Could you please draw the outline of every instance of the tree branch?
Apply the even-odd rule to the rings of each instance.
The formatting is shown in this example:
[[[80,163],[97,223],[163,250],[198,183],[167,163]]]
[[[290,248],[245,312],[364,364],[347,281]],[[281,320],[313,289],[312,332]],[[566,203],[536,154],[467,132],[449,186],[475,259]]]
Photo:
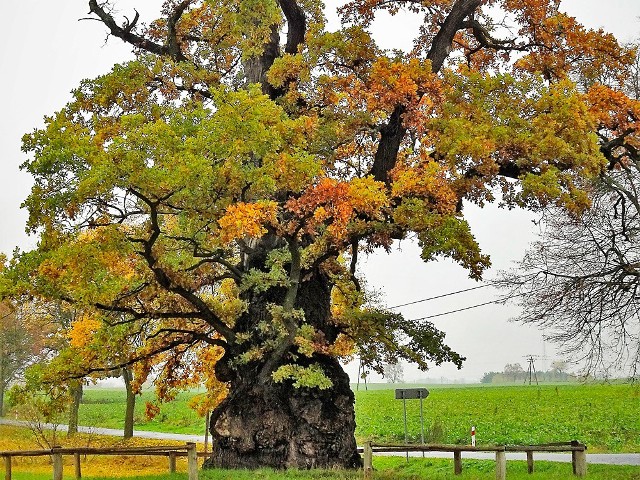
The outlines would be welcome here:
[[[298,326],[293,316],[293,311],[299,288],[301,279],[301,256],[300,247],[296,238],[294,237],[289,240],[288,244],[291,255],[291,263],[289,277],[289,283],[283,304],[283,321],[287,334],[273,352],[262,368],[259,375],[261,382],[269,382],[271,374],[279,364],[281,360],[294,343],[296,334],[298,330]]]
[[[389,183],[388,174],[395,165],[400,146],[407,130],[402,124],[402,117],[406,110],[406,105],[397,105],[392,113],[387,123],[380,129],[381,136],[370,173],[374,176],[375,180]],[[483,0],[457,0],[452,7],[442,26],[434,38],[427,57],[431,61],[433,74],[439,72],[451,50],[451,46],[455,35],[465,24],[465,19],[477,9]],[[418,96],[423,96],[419,91]]]
[[[452,43],[456,33],[461,29],[465,27],[465,19],[471,15],[479,6],[483,0],[457,0],[451,9],[440,29],[434,38],[430,49],[426,57],[432,62],[432,71],[435,73],[439,71],[450,52]]]
[[[291,54],[297,54],[299,45],[303,43],[306,31],[306,19],[303,11],[295,0],[277,0],[284,14],[288,24],[287,41],[285,48],[285,52]]]
[[[128,22],[124,27],[118,25],[113,16],[104,9],[103,6],[99,5],[97,0],[89,0],[90,13],[96,14],[102,22],[109,29],[110,34],[121,39],[121,40],[145,51],[159,55],[169,56],[178,61],[184,61],[186,59],[179,50],[175,36],[175,26],[178,20],[186,8],[190,4],[190,0],[186,0],[178,5],[169,19],[168,25],[169,25],[168,45],[161,45],[133,32],[134,28],[137,23],[139,16],[137,12],[132,22]]]
[[[158,220],[158,205],[159,201],[154,202],[139,192],[131,190],[132,194],[136,196],[142,201],[147,204],[150,210],[151,236],[143,242],[143,251],[140,253],[147,263],[148,267],[152,271],[157,282],[168,291],[176,294],[184,299],[196,308],[202,314],[203,320],[207,322],[214,328],[229,342],[233,342],[235,335],[233,331],[220,319],[215,315],[204,301],[197,295],[172,280],[167,273],[158,263],[153,252],[153,248],[161,233]]]
[[[187,8],[192,2],[194,0],[184,0],[179,4],[177,5],[167,20],[167,48],[169,55],[177,61],[184,61],[186,59],[181,50],[177,37],[177,31],[176,27],[179,20]]]

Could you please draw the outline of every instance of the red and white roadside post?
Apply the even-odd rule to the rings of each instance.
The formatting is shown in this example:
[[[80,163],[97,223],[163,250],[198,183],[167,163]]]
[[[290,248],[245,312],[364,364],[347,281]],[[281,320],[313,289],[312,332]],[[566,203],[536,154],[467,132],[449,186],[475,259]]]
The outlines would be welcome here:
[[[475,426],[472,426],[471,429],[471,446],[474,447],[476,446],[476,430]]]

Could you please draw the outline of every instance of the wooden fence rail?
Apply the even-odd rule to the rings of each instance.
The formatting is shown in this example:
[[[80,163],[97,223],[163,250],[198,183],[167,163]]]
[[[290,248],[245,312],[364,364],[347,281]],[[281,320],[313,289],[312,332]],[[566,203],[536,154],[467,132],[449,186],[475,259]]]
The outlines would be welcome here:
[[[365,478],[370,478],[373,470],[372,463],[373,453],[408,452],[452,452],[454,457],[454,472],[457,476],[462,473],[462,452],[495,452],[496,480],[506,480],[506,452],[526,452],[529,474],[534,472],[533,452],[571,452],[574,476],[582,477],[586,476],[586,446],[576,441],[572,442],[537,445],[479,446],[429,444],[425,445],[397,445],[365,443],[363,449]],[[127,455],[166,456],[168,460],[170,473],[176,472],[176,457],[188,457],[188,480],[198,480],[198,469],[197,458],[207,456],[207,452],[196,452],[196,443],[188,443],[184,446],[113,448],[92,448],[88,447],[70,448],[54,447],[49,450],[15,451],[0,451],[0,457],[4,458],[5,480],[12,480],[12,457],[51,456],[53,465],[53,480],[63,480],[63,455],[73,455],[75,479],[81,479],[81,455]]]
[[[73,455],[75,479],[82,479],[81,466],[81,455],[113,455],[130,456],[134,455],[155,456],[164,456],[168,458],[169,470],[173,474],[176,470],[176,457],[187,457],[189,480],[198,480],[198,469],[197,458],[207,456],[206,452],[197,452],[195,443],[190,442],[183,446],[136,447],[124,448],[92,448],[88,447],[70,448],[54,447],[48,450],[12,451],[0,451],[0,457],[4,458],[5,474],[5,480],[12,480],[12,457],[21,457],[51,456],[53,469],[53,480],[63,480],[63,455]]]
[[[426,444],[428,445],[406,445],[374,444],[370,442],[365,442],[363,452],[365,478],[370,478],[373,469],[372,464],[373,453],[410,452],[427,452],[431,451],[444,452],[452,452],[454,459],[454,474],[458,475],[462,473],[462,452],[495,452],[496,470],[496,480],[506,480],[506,452],[525,452],[527,459],[528,473],[533,473],[534,469],[533,452],[571,452],[573,473],[578,477],[585,477],[587,472],[586,457],[586,445],[576,441],[571,442],[536,445],[479,446]]]

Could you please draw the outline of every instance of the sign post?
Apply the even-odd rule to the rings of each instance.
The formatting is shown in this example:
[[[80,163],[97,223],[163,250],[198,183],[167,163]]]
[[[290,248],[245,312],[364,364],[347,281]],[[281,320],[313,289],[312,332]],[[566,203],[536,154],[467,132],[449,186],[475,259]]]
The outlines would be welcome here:
[[[423,399],[428,397],[429,391],[425,388],[411,388],[409,389],[395,389],[395,399],[403,399],[404,418],[404,422],[405,444],[408,444],[407,412],[406,405],[406,399],[420,399],[420,413],[421,435],[421,442],[424,446],[424,428],[423,405]],[[408,462],[409,453],[407,450],[406,456]]]

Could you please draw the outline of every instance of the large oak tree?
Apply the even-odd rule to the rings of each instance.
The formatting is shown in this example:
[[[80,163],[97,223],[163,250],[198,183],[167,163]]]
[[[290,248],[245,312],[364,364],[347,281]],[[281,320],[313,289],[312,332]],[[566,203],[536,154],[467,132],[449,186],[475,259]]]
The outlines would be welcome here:
[[[394,240],[413,235],[421,245],[423,261],[447,255],[479,279],[490,262],[481,252],[462,214],[463,202],[492,202],[498,191],[504,205],[537,208],[551,203],[578,212],[590,203],[583,185],[605,167],[595,130],[600,116],[606,116],[632,55],[605,32],[587,30],[561,11],[557,0],[356,0],[341,6],[342,27],[327,32],[321,2],[313,0],[169,0],[161,18],[145,26],[135,16],[118,18],[107,1],[89,0],[90,12],[112,35],[133,46],[137,58],[79,86],[71,102],[47,120],[45,127],[25,137],[24,150],[31,156],[24,166],[36,180],[26,204],[30,211],[29,228],[41,233],[39,249],[22,257],[33,269],[30,282],[40,295],[60,299],[92,312],[77,328],[108,342],[109,332],[127,325],[140,347],[109,365],[86,364],[86,370],[114,369],[114,364],[136,364],[142,373],[161,367],[164,392],[198,377],[227,384],[228,394],[212,414],[213,465],[227,467],[349,467],[359,464],[354,435],[353,395],[338,359],[356,349],[373,369],[403,357],[423,367],[448,361],[460,365],[463,359],[443,343],[444,335],[427,322],[414,323],[369,305],[356,271],[359,252],[389,247]],[[370,24],[380,10],[416,15],[423,21],[410,53],[380,49]],[[575,78],[589,79],[585,92],[572,83]]]

